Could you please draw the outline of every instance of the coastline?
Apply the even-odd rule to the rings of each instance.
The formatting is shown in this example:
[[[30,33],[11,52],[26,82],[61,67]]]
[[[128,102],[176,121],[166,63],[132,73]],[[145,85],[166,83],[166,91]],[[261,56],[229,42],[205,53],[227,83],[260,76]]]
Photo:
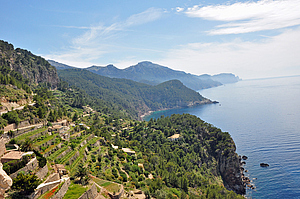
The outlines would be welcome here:
[[[211,99],[205,99],[201,101],[197,101],[191,102],[187,105],[185,106],[179,106],[171,108],[167,108],[156,110],[151,110],[146,112],[139,116],[139,120],[142,121],[143,121],[145,117],[151,115],[153,113],[163,111],[175,109],[177,109],[189,107],[193,107],[206,104],[213,104],[218,103],[220,102],[209,100]]]

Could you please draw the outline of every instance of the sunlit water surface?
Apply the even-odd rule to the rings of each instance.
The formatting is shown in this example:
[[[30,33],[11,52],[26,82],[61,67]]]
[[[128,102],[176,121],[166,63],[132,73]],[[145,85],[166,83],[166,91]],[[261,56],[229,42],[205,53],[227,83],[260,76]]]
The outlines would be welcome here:
[[[157,118],[162,115],[169,116],[175,113],[181,114],[186,113],[195,115],[221,129],[230,133],[236,144],[238,154],[248,156],[245,167],[249,171],[245,174],[251,178],[249,179],[258,178],[253,180],[253,184],[257,187],[255,190],[247,190],[247,197],[252,198],[300,198],[300,76],[293,77],[253,80],[246,80],[236,83],[209,89],[199,91],[202,95],[210,99],[220,102],[219,104],[202,105],[195,107],[182,109],[178,109],[156,112],[149,116],[145,117],[145,121],[151,118]],[[266,168],[259,167],[262,162],[270,164],[270,166]]]

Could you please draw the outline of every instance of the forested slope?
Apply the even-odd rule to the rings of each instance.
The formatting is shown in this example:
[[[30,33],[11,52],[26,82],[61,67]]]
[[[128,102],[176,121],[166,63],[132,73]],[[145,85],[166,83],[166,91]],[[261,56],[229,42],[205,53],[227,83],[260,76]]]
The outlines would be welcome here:
[[[109,101],[115,103],[119,108],[121,107],[126,110],[136,118],[140,116],[148,111],[152,111],[164,109],[181,107],[204,103],[211,103],[211,101],[206,99],[196,92],[186,87],[178,80],[173,80],[154,86],[136,82],[128,79],[109,78],[95,74],[86,70],[76,69],[67,69],[58,71],[59,77],[64,81],[68,82],[68,83],[86,91],[90,95],[105,101]]]

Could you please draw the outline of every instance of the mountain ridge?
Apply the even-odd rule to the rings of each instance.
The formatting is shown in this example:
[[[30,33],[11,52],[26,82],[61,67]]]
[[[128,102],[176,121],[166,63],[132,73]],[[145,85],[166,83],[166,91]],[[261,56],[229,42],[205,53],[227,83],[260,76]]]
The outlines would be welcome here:
[[[186,86],[196,91],[202,89],[214,87],[229,83],[234,83],[240,81],[239,77],[231,73],[223,73],[211,76],[207,74],[199,75],[190,74],[183,71],[174,70],[165,66],[153,63],[149,61],[142,61],[135,65],[130,66],[124,69],[120,69],[111,64],[104,66],[92,66],[83,69],[90,71],[99,75],[105,76],[113,78],[121,78],[130,79],[138,82],[145,83],[151,85],[156,85],[163,82],[174,79],[178,79]],[[57,62],[53,63],[52,59],[47,61],[54,66],[59,70],[63,70],[66,65],[62,64],[56,67]],[[67,66],[69,67],[73,68],[75,67]]]

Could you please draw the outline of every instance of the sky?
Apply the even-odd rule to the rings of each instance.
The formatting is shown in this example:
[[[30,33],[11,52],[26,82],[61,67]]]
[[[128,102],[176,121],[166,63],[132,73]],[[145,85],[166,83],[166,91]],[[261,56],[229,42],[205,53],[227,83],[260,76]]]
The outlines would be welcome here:
[[[11,43],[17,48],[26,49],[39,56],[72,66],[83,68],[94,65],[101,66],[112,64],[119,68],[126,68],[143,61],[150,61],[174,69],[198,75],[204,74],[233,73],[243,79],[249,79],[284,76],[300,75],[300,0],[221,1],[215,0],[208,1],[152,0],[126,0],[100,1],[96,0],[78,1],[54,0],[50,1],[40,0],[0,0],[0,39]]]

